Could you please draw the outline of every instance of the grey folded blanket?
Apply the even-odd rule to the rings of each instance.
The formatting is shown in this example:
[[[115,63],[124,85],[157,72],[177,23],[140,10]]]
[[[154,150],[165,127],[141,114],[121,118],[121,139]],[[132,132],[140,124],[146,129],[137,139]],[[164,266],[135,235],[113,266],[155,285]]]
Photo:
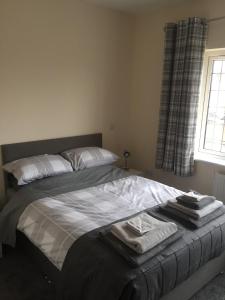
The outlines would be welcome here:
[[[223,204],[221,201],[215,200],[211,203],[200,210],[196,210],[189,208],[186,207],[180,204],[175,200],[176,201],[168,201],[168,203],[167,205],[172,208],[178,210],[183,213],[195,219],[199,219],[211,213],[223,205]]]
[[[100,232],[100,239],[110,247],[113,249],[128,262],[131,266],[136,267],[137,267],[143,264],[147,261],[160,254],[164,252],[163,251],[182,237],[184,231],[183,230],[179,228],[178,231],[153,248],[143,254],[139,254],[127,246],[113,235],[109,230],[104,230]]]
[[[205,207],[214,201],[215,200],[211,197],[207,197],[203,199],[202,200],[197,202],[193,202],[186,198],[187,197],[180,196],[176,198],[178,203],[184,206],[192,209],[199,210]]]
[[[177,210],[166,205],[167,206],[161,206],[160,209],[164,214],[183,224],[185,226],[191,228],[195,228],[193,229],[199,228],[205,225],[211,221],[225,214],[225,207],[224,205],[217,209],[213,212],[200,219],[194,219],[187,215]]]

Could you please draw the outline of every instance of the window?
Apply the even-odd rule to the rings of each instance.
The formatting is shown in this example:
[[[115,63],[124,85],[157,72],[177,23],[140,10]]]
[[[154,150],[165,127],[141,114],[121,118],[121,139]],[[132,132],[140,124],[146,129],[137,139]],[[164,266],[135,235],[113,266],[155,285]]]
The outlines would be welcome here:
[[[207,156],[213,158],[225,159],[225,49],[212,51],[212,50],[206,51],[204,62],[202,83],[201,86],[201,95],[200,97],[201,101],[199,110],[197,144],[196,143],[197,153],[197,158],[205,157]]]

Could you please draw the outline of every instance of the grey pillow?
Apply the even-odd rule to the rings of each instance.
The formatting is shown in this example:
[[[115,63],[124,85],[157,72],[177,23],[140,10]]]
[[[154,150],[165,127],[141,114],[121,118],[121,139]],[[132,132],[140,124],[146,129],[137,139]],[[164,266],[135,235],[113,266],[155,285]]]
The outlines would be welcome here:
[[[61,153],[63,157],[65,157],[71,164],[74,170],[76,171],[96,166],[111,164],[116,161],[117,161],[119,157],[113,153],[108,150],[97,147],[83,147],[81,148],[77,148],[68,150]]]
[[[47,177],[61,174],[69,172],[73,172],[71,164],[59,155],[50,155],[46,154],[44,155],[34,156],[21,159],[8,163],[3,166],[3,169],[9,173],[12,173],[14,177],[18,180],[18,185],[23,185],[31,182],[35,180],[40,179]]]

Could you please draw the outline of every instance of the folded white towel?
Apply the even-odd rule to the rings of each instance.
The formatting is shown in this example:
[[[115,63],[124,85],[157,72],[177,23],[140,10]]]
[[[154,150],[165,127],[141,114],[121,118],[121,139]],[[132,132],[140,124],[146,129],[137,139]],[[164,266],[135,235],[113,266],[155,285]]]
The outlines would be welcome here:
[[[146,216],[143,217],[145,221],[149,223],[148,232],[141,236],[137,236],[137,234],[128,229],[127,221],[123,221],[113,224],[111,230],[112,234],[127,245],[129,247],[135,251],[141,254],[151,249],[172,235],[177,232],[177,224],[170,222],[164,222],[156,219],[146,213],[142,213]],[[132,218],[128,221],[132,223]]]
[[[141,236],[146,233],[155,228],[155,224],[152,223],[151,221],[152,221],[150,217],[147,213],[143,213],[127,221],[127,225],[129,229],[130,229],[135,233],[140,236]]]
[[[203,217],[213,212],[217,209],[223,205],[224,204],[220,201],[216,200],[203,208],[199,210],[192,209],[184,206],[180,204],[175,200],[176,201],[168,201],[168,206],[176,209],[196,219],[202,218]]]

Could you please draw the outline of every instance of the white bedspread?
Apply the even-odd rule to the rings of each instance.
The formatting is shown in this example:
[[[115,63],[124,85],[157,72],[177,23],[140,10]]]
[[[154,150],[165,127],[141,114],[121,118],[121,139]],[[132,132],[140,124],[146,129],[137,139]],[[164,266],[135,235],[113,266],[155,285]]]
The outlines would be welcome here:
[[[18,229],[25,234],[32,243],[38,247],[60,271],[69,248],[82,235],[92,230],[132,215],[138,212],[165,202],[183,193],[174,188],[159,183],[154,181],[137,176],[131,176],[129,177],[113,181],[108,183],[85,189],[58,195],[54,197],[48,197],[37,200],[29,205],[27,207],[19,219]]]

